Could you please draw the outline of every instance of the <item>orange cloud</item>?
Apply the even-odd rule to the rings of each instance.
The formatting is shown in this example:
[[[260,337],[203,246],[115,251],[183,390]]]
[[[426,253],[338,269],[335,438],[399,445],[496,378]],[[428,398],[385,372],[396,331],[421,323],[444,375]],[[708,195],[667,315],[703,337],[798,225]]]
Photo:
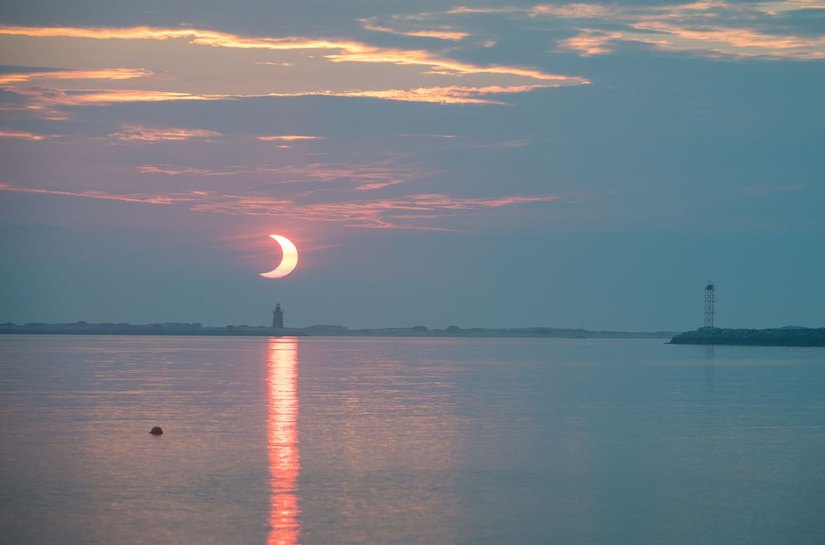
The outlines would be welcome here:
[[[588,84],[588,80],[582,77],[553,74],[534,68],[496,64],[486,65],[460,61],[426,49],[404,49],[376,46],[353,40],[337,40],[294,37],[245,37],[234,34],[193,28],[176,29],[149,27],[107,28],[0,26],[0,38],[8,51],[26,50],[28,65],[52,66],[65,63],[67,59],[59,54],[62,44],[69,43],[83,59],[83,67],[6,74],[0,76],[0,84],[5,90],[26,97],[24,108],[50,118],[66,117],[59,111],[71,106],[104,105],[121,103],[196,100],[227,100],[260,97],[332,96],[453,104],[502,104],[490,96],[528,92],[536,88]],[[205,75],[197,64],[160,60],[155,49],[132,47],[132,42],[147,41],[168,42],[169,59],[185,58],[190,47],[238,49],[232,56],[216,55],[214,68],[220,71],[222,62],[233,77],[219,79]],[[113,41],[111,49],[121,48],[132,63],[140,63],[141,67],[93,68],[88,65],[110,61],[111,55],[102,55],[96,41]],[[457,39],[465,36],[446,27],[411,29],[411,35]],[[256,71],[265,69],[265,64],[289,65],[293,78],[273,80]],[[389,65],[397,68],[363,66],[355,71],[336,66],[346,63]],[[271,59],[261,54],[268,51],[284,51],[283,58]]]
[[[13,72],[0,74],[0,85],[15,83],[22,83],[40,79],[69,80],[85,80],[90,79],[121,80],[138,78],[152,76],[151,72],[140,69],[116,68],[112,69],[90,70],[51,70],[31,72]]]
[[[540,4],[526,10],[527,14],[532,17],[548,16],[553,17],[579,19],[606,18],[615,16],[618,10],[615,6],[581,3],[572,3],[570,4]]]
[[[341,183],[353,185],[355,189],[363,191],[379,189],[419,179],[431,174],[430,170],[417,166],[401,166],[394,164],[391,159],[372,163],[361,164],[339,163],[313,163],[302,165],[276,166],[238,166],[219,169],[207,169],[191,167],[178,167],[170,165],[143,165],[137,168],[141,174],[178,176],[180,175],[212,177],[229,176],[235,177],[244,176],[266,177],[271,183],[292,184],[307,182]]]
[[[122,103],[127,102],[156,102],[190,100],[218,100],[236,97],[225,95],[198,95],[181,92],[138,90],[122,89],[124,90],[92,90],[71,92],[65,96],[64,104],[73,105]]]
[[[143,165],[136,168],[142,174],[152,174],[173,175],[171,176],[188,174],[195,175],[211,175],[214,173],[207,169],[203,169],[191,167],[175,167],[167,165]]]
[[[504,105],[504,102],[491,99],[485,97],[493,95],[525,93],[536,89],[556,87],[558,85],[546,84],[536,84],[532,85],[500,86],[471,87],[461,86],[433,87],[410,89],[392,89],[376,91],[358,91],[317,93],[328,95],[354,97],[375,98],[388,100],[445,104],[491,104]]]
[[[431,29],[403,30],[381,25],[375,24],[374,20],[362,20],[363,27],[367,30],[404,36],[430,38],[452,41],[460,41],[468,37],[470,34],[465,32],[456,31],[446,27]]]
[[[218,195],[191,206],[192,210],[235,215],[264,215],[285,216],[312,221],[334,222],[353,227],[404,229],[444,230],[441,226],[421,224],[432,220],[453,216],[457,213],[536,203],[552,202],[561,198],[556,195],[532,196],[507,196],[490,199],[462,198],[441,194],[421,194],[389,199],[349,202],[300,204],[290,201],[276,200],[263,197],[252,197],[233,195]]]
[[[405,180],[389,180],[391,181],[375,182],[366,183],[355,186],[354,190],[355,189],[359,191],[369,191],[383,189],[403,182]]]
[[[713,54],[740,57],[760,57],[808,60],[825,58],[825,36],[809,37],[761,33],[750,29],[721,26],[686,27],[660,22],[645,22],[632,25],[634,29],[645,31],[645,34],[629,34],[622,39],[649,44],[657,48],[676,51],[703,50]]]
[[[685,19],[691,17],[700,17],[708,19],[720,18],[723,12],[748,16],[756,14],[776,15],[799,10],[825,10],[825,4],[820,0],[783,0],[764,2],[727,2],[723,0],[712,0],[676,4],[654,5],[628,5],[574,2],[565,4],[538,4],[528,7],[507,6],[495,8],[485,7],[456,7],[441,13],[422,14],[406,17],[418,20],[425,20],[445,15],[499,14],[504,15],[521,15],[533,18],[550,17],[557,19],[596,19],[610,22],[623,21],[639,21],[645,19]]]
[[[51,83],[51,94],[41,94],[40,107],[45,111],[51,106],[83,105],[176,100],[224,100],[236,98],[327,95],[346,97],[362,96],[388,100],[417,101],[445,104],[497,104],[501,101],[481,98],[488,94],[527,92],[536,88],[587,84],[588,80],[582,77],[553,74],[533,68],[503,65],[483,65],[455,60],[427,50],[380,47],[353,40],[334,40],[293,37],[246,37],[223,32],[191,28],[174,29],[149,27],[105,28],[0,26],[0,36],[19,38],[18,42],[9,42],[9,50],[20,47],[34,48],[19,39],[49,39],[62,38],[79,42],[66,43],[66,47],[77,47],[79,54],[91,47],[89,40],[139,41],[143,40],[168,41],[170,48],[197,46],[232,49],[294,52],[288,60],[279,61],[261,60],[259,52],[232,62],[233,70],[243,70],[252,76],[227,79],[204,78],[185,65],[175,68],[181,73],[169,73],[168,65],[161,64],[153,71],[145,68],[84,71],[88,78],[109,79],[113,84],[94,88],[63,88],[62,79],[81,79],[84,72],[69,70],[7,76],[5,83],[12,92],[28,93],[18,85],[36,79]],[[391,72],[381,68],[368,72],[368,87],[363,87],[327,63],[389,64],[400,68]],[[268,76],[254,72],[252,66],[273,63],[291,66],[297,76],[287,81],[273,82]],[[459,39],[465,35],[438,26],[434,29],[412,29],[411,34],[448,39]],[[147,82],[131,89],[115,88],[114,82],[123,79],[141,79]],[[52,65],[65,61],[65,56],[51,60],[47,49],[39,48],[43,63]],[[314,75],[305,79],[307,88],[301,89],[299,74],[310,72]],[[221,92],[203,92],[204,81]],[[147,56],[146,67],[156,61]],[[325,68],[330,73],[324,84]],[[263,90],[274,85],[282,89]],[[229,62],[222,56],[218,62]]]
[[[792,11],[805,10],[825,10],[825,4],[820,0],[780,0],[771,2],[760,2],[754,3],[754,9],[758,10],[770,15],[776,15]]]
[[[84,191],[76,192],[48,189],[19,187],[0,182],[0,191],[16,192],[49,195],[75,197],[143,204],[156,204],[167,205],[182,201],[182,198],[178,196],[162,195],[142,195],[130,194],[120,195],[97,191]]]
[[[767,34],[740,28],[706,26],[701,28],[682,27],[674,24],[659,22],[644,22],[631,25],[633,29],[643,32],[632,31],[606,32],[594,29],[587,29],[575,36],[562,41],[560,45],[564,48],[576,51],[585,56],[599,55],[612,52],[620,42],[632,42],[644,44],[660,50],[687,52],[697,52],[708,56],[805,60],[825,59],[825,36],[812,38],[787,35]]]
[[[42,85],[34,85],[26,87],[8,87],[4,89],[26,99],[21,108],[50,119],[62,120],[68,117],[57,108],[68,106],[99,105],[134,102],[152,102],[194,100],[217,100],[233,98],[228,96],[212,95],[194,95],[189,93],[119,89],[66,90]]]
[[[493,198],[476,198],[456,197],[444,194],[419,194],[394,198],[356,201],[301,203],[294,200],[251,195],[222,194],[208,191],[193,191],[182,193],[156,194],[118,194],[96,191],[67,191],[38,188],[16,187],[0,182],[0,191],[6,191],[103,200],[138,204],[181,205],[195,211],[233,215],[289,217],[300,220],[339,223],[352,227],[425,230],[446,230],[441,226],[429,224],[434,220],[452,217],[456,214],[530,204],[547,203],[560,199],[559,195],[513,196],[504,196]]]
[[[271,38],[266,37],[246,38],[234,34],[198,29],[170,29],[150,27],[105,28],[0,26],[0,35],[39,37],[57,37],[108,40],[155,40],[188,39],[190,44],[229,48],[284,50],[335,50],[339,53],[326,55],[326,59],[336,62],[386,63],[404,65],[420,65],[460,74],[498,74],[519,76],[546,81],[568,81],[572,84],[580,84],[583,78],[578,78],[546,73],[539,70],[505,66],[481,66],[440,57],[423,50],[408,50],[385,48],[350,40],[328,40],[297,37]]]
[[[307,141],[323,139],[324,138],[319,136],[297,135],[264,135],[256,137],[256,139],[262,141],[290,142],[301,141]]]
[[[491,7],[479,7],[459,6],[450,9],[445,13],[453,15],[478,14],[492,14],[515,13],[526,11],[523,8],[511,7],[489,8]]]
[[[222,136],[220,132],[208,130],[176,128],[167,128],[149,127],[138,125],[121,125],[121,131],[109,135],[110,138],[125,141],[142,141],[146,142],[163,141],[180,141],[192,139],[204,139]]]
[[[0,138],[21,139],[26,140],[39,141],[44,140],[50,137],[50,135],[45,135],[39,134],[23,131],[0,130]]]
[[[451,16],[460,16],[478,14],[497,14],[511,18],[520,16],[527,19],[548,20],[591,20],[590,28],[577,28],[577,35],[559,41],[560,48],[574,51],[584,56],[602,55],[613,52],[621,43],[640,43],[661,50],[687,52],[713,57],[813,60],[825,58],[825,36],[789,33],[786,27],[779,26],[774,19],[776,15],[815,10],[825,10],[823,0],[797,0],[758,2],[731,2],[714,0],[662,5],[629,5],[592,3],[538,4],[531,7],[508,6],[497,8],[457,7],[441,13],[421,14],[413,19],[419,22]]]
[[[560,48],[567,49],[577,52],[583,56],[590,56],[607,54],[615,51],[615,44],[623,38],[623,34],[616,32],[606,32],[598,30],[584,30],[577,35],[559,42]]]

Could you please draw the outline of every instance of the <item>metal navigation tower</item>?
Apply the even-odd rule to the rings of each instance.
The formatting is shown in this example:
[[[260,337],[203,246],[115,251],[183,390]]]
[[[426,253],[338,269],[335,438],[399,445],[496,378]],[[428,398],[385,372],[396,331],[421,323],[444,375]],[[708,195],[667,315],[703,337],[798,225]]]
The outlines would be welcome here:
[[[714,328],[715,302],[715,286],[709,279],[704,291],[704,299],[705,303],[704,310],[704,327],[709,328]]]
[[[273,310],[272,329],[284,329],[284,313],[280,304],[281,303],[277,303],[274,312]]]

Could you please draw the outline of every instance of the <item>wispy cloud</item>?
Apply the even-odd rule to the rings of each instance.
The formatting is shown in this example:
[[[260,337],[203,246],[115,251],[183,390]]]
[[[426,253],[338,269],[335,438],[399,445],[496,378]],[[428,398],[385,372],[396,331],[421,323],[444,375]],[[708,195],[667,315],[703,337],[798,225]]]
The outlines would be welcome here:
[[[209,191],[192,191],[184,193],[152,194],[118,194],[96,191],[68,191],[39,188],[18,187],[0,182],[0,191],[5,191],[102,200],[137,204],[164,205],[180,205],[194,211],[232,215],[285,217],[308,221],[338,223],[352,227],[387,229],[430,230],[445,230],[438,220],[454,218],[461,214],[516,206],[554,202],[559,199],[559,195],[504,196],[489,198],[477,198],[457,197],[445,194],[417,194],[394,198],[329,202],[298,202],[292,199],[276,198],[260,195],[223,194]]]
[[[0,182],[0,191],[60,196],[115,201],[131,203],[168,205],[185,200],[185,197],[179,194],[173,195],[124,194],[115,194],[99,191],[76,191],[78,192],[51,189],[41,188],[35,188],[14,186]]]
[[[202,95],[195,95],[188,93],[123,89],[106,89],[64,90],[53,86],[37,85],[33,85],[25,87],[5,87],[5,90],[12,93],[21,99],[19,104],[3,106],[4,109],[15,109],[26,110],[32,113],[48,119],[59,120],[67,119],[68,115],[60,108],[92,105],[104,105],[121,103],[146,102],[191,101],[222,100],[236,98],[228,96]]]
[[[116,48],[143,41],[162,42],[171,59],[187,48],[199,47],[206,56],[209,48],[234,50],[235,59],[223,54],[215,55],[214,70],[223,66],[237,76],[219,80],[204,76],[195,65],[180,63],[176,70],[169,71],[170,62],[158,63],[156,53],[142,55],[140,48],[128,47],[130,62],[141,62],[140,68],[92,69],[77,67],[48,71],[7,74],[0,84],[13,93],[30,96],[38,93],[23,86],[36,80],[41,89],[37,103],[39,108],[172,100],[226,100],[240,98],[310,96],[369,97],[388,100],[432,102],[446,104],[496,104],[501,101],[481,98],[487,94],[520,93],[543,87],[588,84],[586,78],[550,73],[539,69],[514,65],[472,63],[451,58],[442,52],[422,48],[412,49],[382,47],[355,40],[294,37],[248,37],[205,29],[140,27],[116,28],[0,26],[0,38],[9,51],[22,48],[33,51],[42,65],[66,62],[58,53],[61,43],[70,43],[86,53],[85,66],[102,56],[95,41],[105,41]],[[467,34],[442,26],[430,28],[402,29],[397,33],[455,41],[463,39]],[[289,66],[296,76],[292,78],[272,80],[254,71],[266,69],[267,65]],[[357,71],[343,70],[335,66],[348,63],[367,65]],[[261,58],[268,52],[278,52],[282,59]],[[380,26],[382,30],[396,32],[395,28]],[[85,80],[107,82],[90,85]],[[251,69],[242,71],[237,68],[245,65]],[[49,41],[38,47],[39,40]]]
[[[518,6],[512,5],[508,6],[488,7],[460,6],[449,9],[445,13],[449,15],[486,15],[490,14],[507,15],[522,15],[530,17],[549,16],[564,18],[586,18],[603,17],[614,12],[616,8],[606,5],[582,3],[570,3],[566,4],[538,4],[531,6]]]
[[[531,143],[527,140],[523,139],[513,139],[515,140],[510,140],[498,142],[492,145],[492,147],[507,148],[512,148],[528,146]]]
[[[155,174],[175,176],[180,175],[194,175],[199,176],[222,175],[227,175],[232,173],[232,171],[214,171],[207,169],[192,167],[178,167],[170,165],[142,165],[136,168],[141,174]]]
[[[356,91],[333,93],[320,93],[318,94],[352,97],[374,98],[397,101],[420,102],[442,104],[487,104],[506,105],[506,102],[488,97],[500,95],[526,93],[538,89],[555,87],[559,85],[545,84],[534,84],[532,85],[500,86],[468,87],[462,86],[431,87],[408,89],[390,89],[378,91]]]
[[[0,129],[0,138],[19,139],[23,140],[40,141],[44,140],[51,137],[51,135],[46,135],[22,131],[6,130]]]
[[[522,8],[509,6],[501,7],[482,7],[458,6],[449,9],[446,13],[452,15],[483,14],[519,13],[526,11]]]
[[[307,182],[314,183],[342,183],[360,191],[380,189],[420,179],[433,173],[430,169],[415,165],[397,165],[391,159],[370,163],[314,163],[280,166],[261,165],[251,166],[232,166],[216,169],[201,168],[188,166],[160,165],[143,165],[137,168],[141,174],[156,175],[203,177],[230,177],[251,176],[257,179],[266,179],[269,183],[292,184]]]
[[[295,63],[287,62],[283,62],[261,61],[256,61],[255,64],[260,65],[272,66],[281,67],[293,67]]]
[[[586,56],[601,55],[613,52],[622,43],[633,43],[644,44],[656,49],[680,52],[695,52],[705,56],[801,60],[825,59],[825,36],[811,37],[788,35],[768,34],[742,28],[718,26],[681,26],[664,22],[645,22],[630,25],[633,30],[610,32],[594,29],[585,29],[575,36],[561,41],[560,46]]]
[[[122,125],[120,131],[110,134],[108,138],[124,141],[140,141],[144,142],[167,141],[181,141],[193,139],[207,139],[221,136],[220,132],[210,130],[179,128],[170,128],[150,127],[139,125],[128,125]]]
[[[818,2],[794,2],[740,3],[714,1],[654,6],[609,7],[572,4],[575,17],[586,18],[613,28],[582,27],[576,36],[560,41],[560,46],[587,56],[610,53],[623,43],[642,44],[658,50],[693,53],[704,56],[717,57],[809,60],[825,58],[825,35],[812,36],[804,34],[796,34],[773,22],[774,15],[780,11],[784,13],[804,9],[824,9],[825,4]],[[562,6],[548,7],[546,13],[564,17]],[[617,23],[621,23],[624,28],[615,28]]]
[[[471,198],[461,198],[443,194],[420,194],[388,199],[342,202],[298,203],[267,198],[232,195],[215,196],[191,206],[192,210],[238,215],[285,216],[303,220],[341,223],[353,227],[397,229],[434,229],[443,228],[432,221],[456,216],[456,214],[528,204],[552,202],[560,197],[555,195],[531,196],[507,196],[489,199]]]
[[[825,58],[825,36],[810,37],[790,35],[764,33],[749,29],[726,26],[684,26],[659,22],[647,22],[631,25],[642,33],[625,33],[621,39],[625,41],[633,41],[647,44],[660,49],[676,51],[703,51],[710,55],[741,57],[759,57],[779,59],[811,60]]]
[[[444,26],[436,28],[416,28],[404,29],[383,25],[377,24],[375,19],[365,19],[361,21],[363,28],[372,31],[404,36],[437,39],[457,42],[466,39],[470,34],[466,32],[458,31],[450,27]]]
[[[777,16],[825,9],[823,0],[797,0],[762,2],[734,2],[713,0],[673,4],[656,4],[546,3],[525,7],[517,6],[483,7],[461,6],[440,13],[422,14],[417,19],[421,25],[429,19],[443,20],[445,16],[466,17],[477,15],[497,15],[503,18],[528,20],[535,30],[535,24],[543,22],[556,31],[574,31],[573,35],[558,41],[559,48],[588,56],[609,54],[625,44],[640,44],[654,49],[694,54],[709,57],[752,58],[799,60],[813,60],[825,58],[825,33],[812,34],[802,30],[795,32],[787,20],[778,21]]]
[[[618,8],[614,5],[591,4],[585,3],[571,3],[569,4],[539,4],[527,9],[526,14],[532,17],[549,17],[577,19],[612,18],[618,13]]]
[[[602,55],[611,53],[615,50],[616,46],[624,37],[623,33],[613,32],[607,32],[599,30],[584,30],[574,36],[566,39],[559,42],[559,46],[563,49],[567,49],[578,53],[583,56],[587,56]]]
[[[323,139],[324,137],[319,136],[301,135],[262,135],[255,138],[258,140],[268,142],[274,141],[275,142],[287,142],[310,141]]]
[[[0,73],[0,85],[12,83],[22,83],[45,79],[54,80],[124,80],[151,76],[153,74],[146,70],[139,69],[119,68],[109,68],[111,69],[87,70],[54,70]]]

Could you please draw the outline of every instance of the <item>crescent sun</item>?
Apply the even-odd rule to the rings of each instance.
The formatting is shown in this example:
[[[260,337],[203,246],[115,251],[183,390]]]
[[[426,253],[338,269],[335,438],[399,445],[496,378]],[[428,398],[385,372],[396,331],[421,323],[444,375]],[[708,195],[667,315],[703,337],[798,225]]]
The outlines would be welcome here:
[[[275,279],[284,277],[291,273],[296,268],[298,261],[298,255],[296,246],[287,238],[276,234],[270,234],[269,236],[278,243],[282,251],[283,256],[278,266],[273,270],[258,274],[265,278]]]

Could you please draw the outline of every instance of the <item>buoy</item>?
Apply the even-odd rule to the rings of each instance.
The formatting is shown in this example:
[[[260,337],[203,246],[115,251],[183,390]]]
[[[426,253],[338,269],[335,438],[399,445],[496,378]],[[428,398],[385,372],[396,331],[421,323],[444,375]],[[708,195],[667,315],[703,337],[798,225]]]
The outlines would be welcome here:
[[[162,428],[156,426],[151,429],[150,434],[155,435],[161,435],[164,433],[163,432]]]

